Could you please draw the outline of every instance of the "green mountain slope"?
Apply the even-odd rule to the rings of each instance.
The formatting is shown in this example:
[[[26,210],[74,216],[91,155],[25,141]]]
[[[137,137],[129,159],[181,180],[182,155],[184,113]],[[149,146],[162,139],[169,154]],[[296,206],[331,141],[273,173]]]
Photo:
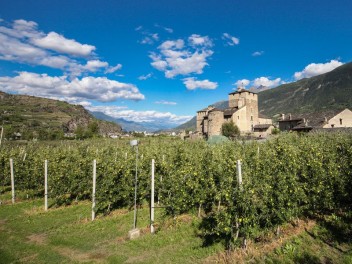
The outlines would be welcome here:
[[[38,97],[23,95],[14,95],[0,92],[0,125],[3,125],[5,129],[5,137],[12,137],[14,133],[21,133],[22,138],[56,138],[61,136],[65,133],[82,132],[90,130],[91,133],[99,134],[116,133],[121,132],[121,127],[116,124],[96,119],[82,106],[78,105],[72,105],[66,102]]]
[[[330,72],[307,79],[303,79],[299,81],[282,85],[273,89],[264,91],[258,94],[259,106],[260,112],[268,116],[273,116],[282,113],[293,113],[297,114],[302,113],[323,112],[333,110],[343,110],[344,108],[348,108],[352,109],[352,63],[343,65]]]

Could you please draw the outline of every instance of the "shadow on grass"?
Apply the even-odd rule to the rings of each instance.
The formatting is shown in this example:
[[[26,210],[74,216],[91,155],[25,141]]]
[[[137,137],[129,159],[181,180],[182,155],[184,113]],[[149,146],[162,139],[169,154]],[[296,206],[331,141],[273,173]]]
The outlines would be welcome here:
[[[294,263],[305,264],[305,263],[310,264],[319,264],[321,263],[320,259],[316,256],[307,252],[305,252],[301,255],[295,256],[293,260],[294,260]],[[327,263],[329,263],[328,261]]]
[[[346,253],[351,250],[346,251],[340,248],[339,245],[344,243],[351,244],[352,242],[352,213],[341,213],[338,215],[333,214],[324,218],[319,219],[319,229],[311,231],[305,230],[311,237],[315,239],[319,239],[323,242],[329,246],[334,248],[342,253]]]

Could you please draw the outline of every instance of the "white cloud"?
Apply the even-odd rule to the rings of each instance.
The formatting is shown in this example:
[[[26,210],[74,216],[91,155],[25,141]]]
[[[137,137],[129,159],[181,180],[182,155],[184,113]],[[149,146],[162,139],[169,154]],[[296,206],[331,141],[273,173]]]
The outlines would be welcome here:
[[[43,50],[26,43],[21,42],[20,40],[1,33],[0,34],[0,59],[5,60],[13,61],[13,60],[21,62],[31,63],[38,64],[41,59],[49,55]]]
[[[111,116],[115,118],[122,118],[129,121],[139,122],[160,123],[160,122],[165,123],[172,124],[176,125],[181,124],[191,119],[193,117],[191,116],[178,116],[169,112],[160,112],[152,110],[148,111],[123,110],[120,110],[114,111],[110,109],[109,111],[102,111],[106,114]]]
[[[190,78],[185,78],[184,77],[183,82],[188,90],[194,90],[198,88],[201,89],[216,89],[218,85],[218,83],[216,82],[212,82],[208,80],[204,80],[200,81],[193,77],[188,77]]]
[[[128,108],[125,106],[115,106],[117,105],[104,106],[102,105],[94,106],[91,104],[89,105],[87,105],[86,108],[91,111],[98,112],[102,112],[108,115],[113,116],[113,112],[114,113]]]
[[[260,56],[264,54],[264,51],[256,51],[252,53],[252,57],[253,56],[255,57]]]
[[[107,115],[116,118],[122,118],[129,121],[139,122],[160,123],[168,124],[173,125],[178,125],[186,122],[192,118],[192,116],[180,116],[173,114],[169,112],[159,112],[154,110],[144,111],[137,111],[128,109],[124,106],[108,105],[100,105],[98,106],[89,105],[85,106],[88,110],[98,112],[102,112]]]
[[[213,51],[209,49],[211,44],[211,40],[206,35],[204,37],[194,34],[189,37],[190,46],[185,46],[185,42],[181,39],[173,40],[169,40],[162,43],[158,48],[160,53],[151,52],[150,57],[153,61],[151,64],[153,67],[161,71],[165,72],[165,78],[172,78],[178,75],[187,75],[193,73],[199,74],[203,73],[204,67],[208,65],[207,58],[213,54]]]
[[[82,44],[74,40],[66,38],[58,33],[52,32],[45,34],[37,29],[38,25],[34,21],[16,20],[9,26],[0,26],[0,60],[14,61],[31,65],[40,65],[62,70],[66,72],[72,77],[78,76],[85,72],[94,72],[105,69],[107,73],[114,71],[120,68],[119,64],[112,68],[108,63],[94,58],[94,53],[95,47],[87,44]],[[85,57],[92,57],[89,60]]]
[[[225,40],[227,45],[231,46],[238,45],[239,43],[239,38],[232,36],[231,35],[227,33],[223,33],[222,38],[224,40]]]
[[[262,86],[269,87],[274,87],[279,85],[283,83],[284,82],[280,79],[282,78],[277,78],[273,80],[271,80],[267,77],[258,77],[260,78],[256,78],[253,82],[253,85],[256,87]]]
[[[137,78],[140,80],[146,80],[152,77],[152,73],[150,73],[146,75],[142,75]]]
[[[45,36],[45,37],[38,39],[32,39],[32,43],[37,46],[43,48],[51,50],[62,53],[78,56],[86,56],[91,55],[94,50],[96,49],[95,46],[90,45],[86,44],[81,44],[78,42],[72,39],[68,39],[61,35],[55,32],[50,32],[50,33]]]
[[[68,80],[66,76],[53,77],[46,74],[41,74],[26,72],[21,72],[16,77],[0,77],[0,90],[38,96],[45,97],[58,97],[75,98],[81,100],[95,100],[105,102],[113,101],[118,99],[137,100],[144,100],[144,95],[140,93],[138,89],[135,85],[107,79],[106,77],[85,77],[81,79],[76,78],[70,81]]]
[[[188,39],[188,40],[192,46],[212,46],[212,42],[208,36],[201,36],[197,34],[192,34]]]
[[[330,62],[324,63],[312,63],[306,66],[303,70],[299,72],[295,72],[294,77],[297,80],[304,78],[309,78],[318,75],[323,74],[327,72],[331,71],[340,66],[345,64],[337,60],[331,60]]]
[[[160,101],[156,101],[155,104],[171,105],[178,105],[176,104],[178,103],[169,101],[161,100]]]
[[[271,79],[268,77],[258,77],[260,78],[255,78],[253,81],[246,79],[239,80],[233,84],[236,88],[238,87],[242,87],[246,88],[249,85],[251,85],[257,88],[261,86],[272,88],[285,83],[285,82],[280,79],[282,78]]]
[[[244,87],[244,88],[250,84],[250,80],[244,79],[240,80],[238,80],[234,85],[237,87]]]
[[[99,70],[100,68],[104,68],[108,67],[109,64],[106,62],[105,62],[98,60],[90,60],[88,61],[87,61],[86,65],[83,66],[84,69],[91,72],[95,72]]]
[[[160,50],[169,50],[173,48],[176,49],[181,49],[183,48],[185,43],[184,42],[182,39],[180,39],[173,41],[169,40],[162,43],[159,47]]]
[[[65,56],[49,56],[42,58],[40,62],[38,63],[41,65],[47,66],[53,68],[60,69],[64,69],[69,65],[73,66],[74,64],[75,63],[71,62],[69,58]]]
[[[122,64],[118,64],[115,66],[109,66],[105,71],[105,73],[114,73],[116,71],[121,69],[122,68]]]

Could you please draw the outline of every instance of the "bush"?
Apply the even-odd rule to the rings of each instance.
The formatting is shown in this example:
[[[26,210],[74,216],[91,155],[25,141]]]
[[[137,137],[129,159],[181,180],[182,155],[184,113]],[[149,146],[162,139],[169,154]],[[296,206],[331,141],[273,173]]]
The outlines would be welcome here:
[[[228,138],[232,138],[236,137],[240,135],[240,131],[238,127],[232,122],[234,121],[230,121],[223,124],[221,129],[222,135],[228,137]]]

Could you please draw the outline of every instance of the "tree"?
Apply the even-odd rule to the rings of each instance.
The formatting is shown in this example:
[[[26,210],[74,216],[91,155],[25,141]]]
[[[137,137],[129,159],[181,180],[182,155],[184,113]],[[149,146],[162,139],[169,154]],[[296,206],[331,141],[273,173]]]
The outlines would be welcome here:
[[[240,131],[238,127],[232,122],[234,121],[230,121],[223,124],[221,129],[222,135],[228,137],[228,138],[232,138],[236,137],[240,135]]]

